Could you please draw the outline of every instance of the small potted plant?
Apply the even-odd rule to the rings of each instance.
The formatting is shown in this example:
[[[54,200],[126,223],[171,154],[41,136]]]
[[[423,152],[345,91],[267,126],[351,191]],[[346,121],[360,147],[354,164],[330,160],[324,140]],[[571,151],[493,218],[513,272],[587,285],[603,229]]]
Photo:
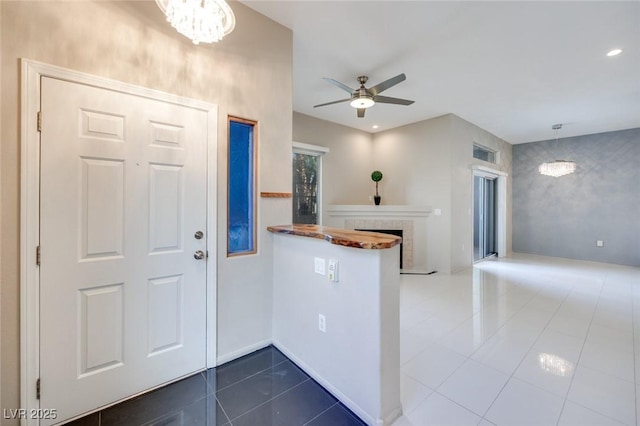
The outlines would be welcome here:
[[[375,182],[376,186],[376,190],[374,198],[375,205],[379,205],[381,200],[381,198],[378,192],[378,183],[382,180],[383,176],[382,172],[376,170],[374,171],[373,171],[371,175],[371,179]]]

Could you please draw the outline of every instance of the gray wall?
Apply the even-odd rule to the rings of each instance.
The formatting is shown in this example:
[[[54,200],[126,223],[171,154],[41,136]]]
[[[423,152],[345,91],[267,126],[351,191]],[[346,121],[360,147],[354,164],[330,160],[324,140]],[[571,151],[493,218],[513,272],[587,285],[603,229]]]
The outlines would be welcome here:
[[[640,128],[634,129],[561,139],[513,145],[513,251],[520,252],[629,265],[640,266]],[[577,171],[573,174],[558,178],[539,175],[537,168],[542,163],[557,159],[565,159],[577,162]],[[596,240],[604,240],[604,247],[596,247]]]

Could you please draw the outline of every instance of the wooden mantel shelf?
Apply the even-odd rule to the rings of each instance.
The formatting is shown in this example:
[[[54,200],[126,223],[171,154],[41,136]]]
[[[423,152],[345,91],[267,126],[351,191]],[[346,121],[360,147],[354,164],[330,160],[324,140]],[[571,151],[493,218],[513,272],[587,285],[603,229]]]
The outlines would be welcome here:
[[[373,232],[349,230],[345,229],[326,227],[315,225],[294,225],[269,226],[267,229],[271,232],[325,240],[333,244],[354,248],[369,249],[387,249],[395,246],[401,243],[402,238],[397,236]]]
[[[397,205],[329,205],[327,211],[329,216],[343,217],[347,216],[364,217],[379,217],[377,216],[390,217],[394,216],[401,217],[428,217],[433,209],[429,206]]]

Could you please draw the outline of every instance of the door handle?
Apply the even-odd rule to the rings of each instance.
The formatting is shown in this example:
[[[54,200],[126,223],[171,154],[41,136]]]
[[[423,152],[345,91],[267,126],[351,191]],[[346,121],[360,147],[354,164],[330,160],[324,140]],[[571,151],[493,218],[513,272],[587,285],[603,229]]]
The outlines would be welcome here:
[[[205,258],[205,253],[201,250],[197,250],[194,254],[194,258],[197,260],[201,260]]]

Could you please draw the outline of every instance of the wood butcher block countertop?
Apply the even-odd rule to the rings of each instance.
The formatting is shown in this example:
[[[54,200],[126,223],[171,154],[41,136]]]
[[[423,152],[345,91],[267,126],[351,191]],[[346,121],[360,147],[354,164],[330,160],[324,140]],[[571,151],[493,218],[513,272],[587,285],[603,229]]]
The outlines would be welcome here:
[[[390,248],[401,243],[402,237],[387,234],[372,232],[351,230],[313,225],[294,224],[290,225],[269,226],[267,229],[271,232],[319,239],[323,239],[333,244],[354,248],[369,249],[385,249]]]

